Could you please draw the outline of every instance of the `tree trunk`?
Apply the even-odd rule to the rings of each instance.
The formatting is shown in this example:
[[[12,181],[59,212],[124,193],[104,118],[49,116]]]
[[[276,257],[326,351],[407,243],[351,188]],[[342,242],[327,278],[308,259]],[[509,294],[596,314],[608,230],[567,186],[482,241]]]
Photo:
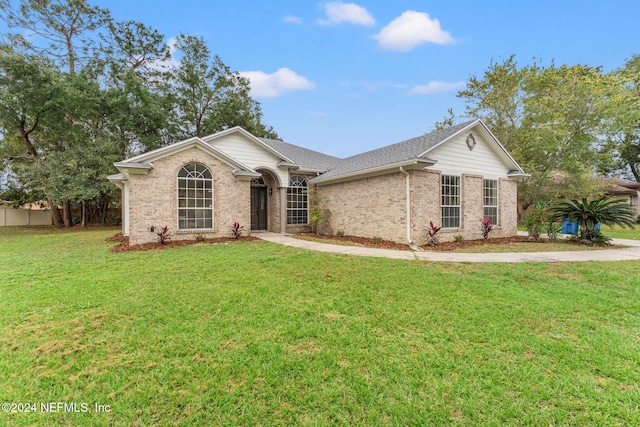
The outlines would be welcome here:
[[[634,165],[630,165],[630,168],[632,173],[634,177],[637,182],[640,182],[640,169],[638,166]]]
[[[67,227],[72,227],[73,225],[72,221],[71,204],[70,200],[66,200],[63,202],[64,226]]]
[[[106,222],[107,216],[108,215],[109,203],[109,198],[105,198],[102,202],[100,216],[100,222],[103,226]]]
[[[86,201],[82,201],[81,206],[81,227],[87,227],[87,210]]]
[[[47,198],[47,202],[51,209],[52,218],[53,222],[53,225],[57,227],[61,227],[63,224],[63,220],[60,211],[50,198]]]

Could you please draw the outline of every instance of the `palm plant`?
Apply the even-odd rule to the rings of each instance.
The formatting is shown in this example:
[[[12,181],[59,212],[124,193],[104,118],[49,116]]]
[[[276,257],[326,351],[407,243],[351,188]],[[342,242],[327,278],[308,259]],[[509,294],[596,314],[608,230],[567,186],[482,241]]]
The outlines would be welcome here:
[[[609,225],[619,225],[624,228],[634,228],[635,213],[626,200],[607,197],[596,200],[590,201],[584,197],[582,200],[565,200],[556,202],[549,208],[549,212],[553,220],[560,220],[565,218],[572,222],[577,222],[579,228],[581,240],[593,242],[598,234],[595,228],[598,223]]]

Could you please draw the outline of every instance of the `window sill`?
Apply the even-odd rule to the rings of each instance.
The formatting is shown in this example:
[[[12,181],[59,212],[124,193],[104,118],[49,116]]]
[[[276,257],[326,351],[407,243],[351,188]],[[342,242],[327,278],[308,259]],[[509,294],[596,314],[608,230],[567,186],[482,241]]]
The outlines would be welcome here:
[[[181,234],[200,233],[210,233],[214,232],[214,229],[212,228],[208,229],[181,229],[176,231],[176,234]]]

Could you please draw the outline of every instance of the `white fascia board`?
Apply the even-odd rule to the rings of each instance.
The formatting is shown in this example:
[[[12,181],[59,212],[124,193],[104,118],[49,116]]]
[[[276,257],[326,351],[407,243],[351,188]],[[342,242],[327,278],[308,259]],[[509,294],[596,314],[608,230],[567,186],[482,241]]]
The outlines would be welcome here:
[[[205,142],[212,140],[218,139],[224,136],[237,132],[242,134],[252,141],[265,149],[276,156],[294,165],[294,162],[290,159],[281,153],[264,143],[259,139],[249,132],[239,126],[234,127],[230,128],[202,138]]]
[[[107,179],[112,182],[119,182],[126,181],[126,179],[124,175],[122,174],[113,174],[115,175],[111,175],[107,176]]]
[[[279,161],[276,166],[280,168],[285,168],[298,169],[301,167],[297,164],[292,162],[286,161]]]
[[[414,158],[412,159],[361,170],[349,173],[339,175],[327,178],[320,176],[310,179],[310,182],[316,184],[325,184],[356,179],[359,177],[374,176],[392,172],[400,167],[412,169],[421,169],[435,165],[437,161],[426,158]]]
[[[134,162],[120,161],[122,162],[117,162],[113,164],[118,168],[122,167],[128,169],[144,169],[148,170],[154,167],[152,163],[144,162]]]
[[[111,175],[107,176],[107,179],[121,190],[125,189],[124,188],[124,184],[127,180],[123,174],[113,174],[115,175]]]
[[[148,173],[153,167],[152,163],[143,162],[139,162],[129,163],[124,161],[114,163],[114,165],[123,175],[127,179],[130,174],[139,175],[144,175]]]
[[[263,175],[262,174],[249,169],[249,170],[243,169],[245,170],[239,169],[234,169],[231,173],[235,176],[245,176],[253,178],[261,177]]]
[[[328,171],[326,170],[328,169],[318,169],[302,168],[298,168],[297,167],[296,172],[304,174],[321,174]]]
[[[530,177],[531,176],[530,174],[519,171],[510,171],[507,173],[507,177],[514,178],[526,177]]]

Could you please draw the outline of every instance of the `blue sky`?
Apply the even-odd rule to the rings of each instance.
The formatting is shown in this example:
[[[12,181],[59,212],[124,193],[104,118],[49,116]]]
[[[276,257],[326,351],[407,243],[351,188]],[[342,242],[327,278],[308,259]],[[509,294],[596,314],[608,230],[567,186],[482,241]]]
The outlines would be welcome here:
[[[513,53],[521,65],[530,64],[534,57],[545,62],[601,66],[607,71],[621,67],[633,54],[640,53],[639,3],[632,1],[455,1],[377,0],[349,2],[322,2],[302,0],[263,1],[255,0],[100,0],[93,3],[109,9],[117,20],[138,20],[159,30],[169,39],[180,32],[203,36],[213,53],[220,55],[225,64],[251,78],[254,98],[261,102],[266,123],[272,125],[285,141],[341,157],[347,156],[411,138],[432,130],[434,123],[444,117],[451,106],[458,115],[464,112],[464,104],[455,95],[472,74],[481,75],[492,60],[500,62]]]

